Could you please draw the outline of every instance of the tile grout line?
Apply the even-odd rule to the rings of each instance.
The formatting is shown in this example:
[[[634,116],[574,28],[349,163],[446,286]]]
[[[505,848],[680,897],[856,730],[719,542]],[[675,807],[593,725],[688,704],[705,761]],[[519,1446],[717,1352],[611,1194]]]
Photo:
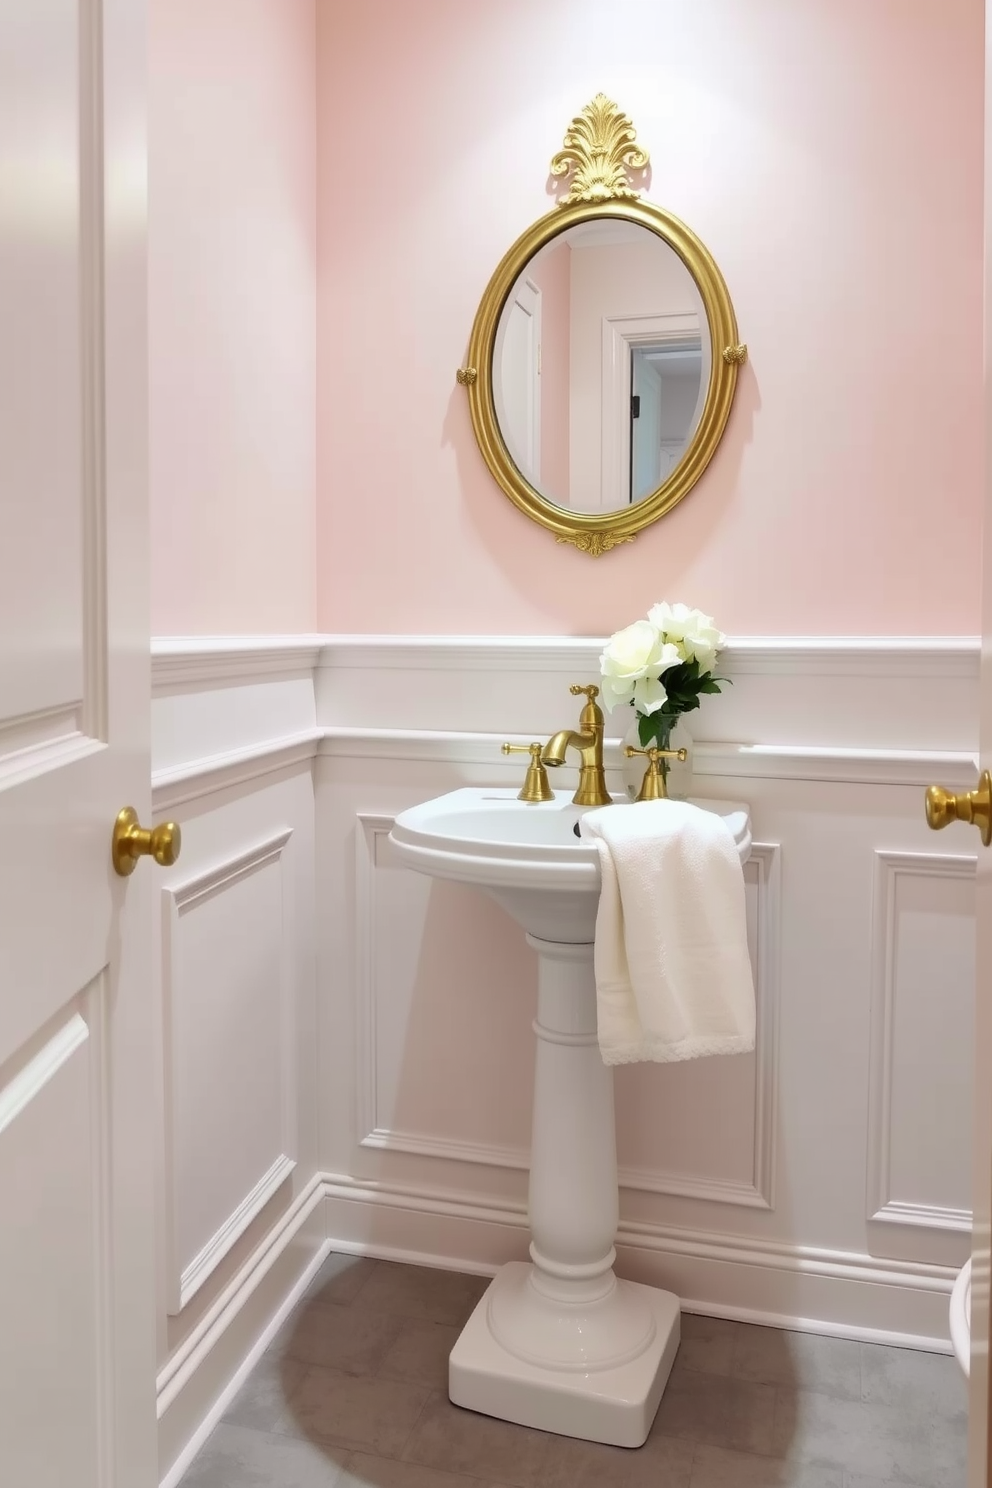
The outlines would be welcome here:
[[[404,1442],[402,1447],[397,1455],[397,1461],[412,1462],[404,1455],[414,1438],[418,1427],[435,1392],[432,1387],[428,1392],[407,1437]]]

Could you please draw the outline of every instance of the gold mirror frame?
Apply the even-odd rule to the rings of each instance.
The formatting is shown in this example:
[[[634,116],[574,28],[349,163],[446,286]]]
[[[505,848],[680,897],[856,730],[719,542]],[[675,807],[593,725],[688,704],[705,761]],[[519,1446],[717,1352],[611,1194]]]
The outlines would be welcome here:
[[[573,174],[570,189],[549,212],[521,234],[498,265],[484,293],[471,332],[467,365],[457,371],[457,381],[467,389],[474,432],[485,462],[500,487],[522,512],[557,535],[557,542],[571,544],[594,557],[633,540],[640,530],[658,520],[688,494],[712,459],[723,434],[733,400],[739,368],[746,358],[746,346],[739,342],[737,324],[727,286],[711,254],[697,236],[673,214],[640,198],[627,177],[649,165],[647,153],[637,145],[633,123],[602,93],[575,118],[565,136],[564,147],[550,162],[553,175]],[[631,506],[603,513],[576,512],[553,503],[529,483],[513,461],[497,421],[493,390],[492,365],[498,322],[511,288],[535,254],[572,225],[613,217],[647,228],[673,249],[689,271],[703,300],[711,341],[709,386],[702,414],[685,454],[665,481],[649,495]]]

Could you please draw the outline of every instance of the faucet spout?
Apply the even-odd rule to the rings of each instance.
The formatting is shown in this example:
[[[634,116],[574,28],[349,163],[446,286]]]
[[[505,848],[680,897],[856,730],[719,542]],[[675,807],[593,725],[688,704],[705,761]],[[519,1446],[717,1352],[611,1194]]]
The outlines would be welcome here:
[[[542,761],[553,768],[562,765],[570,748],[578,751],[580,758],[580,773],[578,787],[573,797],[574,805],[594,806],[610,804],[611,799],[606,786],[603,759],[604,715],[595,701],[599,691],[598,686],[581,687],[576,685],[569,690],[574,694],[585,694],[587,699],[580,716],[580,730],[561,730],[552,735],[542,750]]]
[[[554,767],[562,765],[565,761],[567,750],[571,747],[581,750],[594,745],[595,741],[593,736],[575,732],[574,730],[560,730],[549,739],[542,751],[542,759],[545,764]]]

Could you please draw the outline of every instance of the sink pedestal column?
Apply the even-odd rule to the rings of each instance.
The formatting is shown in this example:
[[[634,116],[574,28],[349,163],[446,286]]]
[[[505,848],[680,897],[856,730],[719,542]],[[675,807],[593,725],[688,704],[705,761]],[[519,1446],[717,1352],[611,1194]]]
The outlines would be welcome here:
[[[534,1024],[537,1041],[530,1183],[531,1263],[515,1262],[503,1266],[470,1317],[449,1358],[449,1395],[455,1404],[538,1429],[635,1448],[646,1440],[679,1344],[680,1303],[672,1293],[617,1279],[613,1271],[618,1210],[612,1069],[602,1063],[597,1041],[597,1011],[592,945],[549,942],[527,935],[539,958],[538,1014]]]

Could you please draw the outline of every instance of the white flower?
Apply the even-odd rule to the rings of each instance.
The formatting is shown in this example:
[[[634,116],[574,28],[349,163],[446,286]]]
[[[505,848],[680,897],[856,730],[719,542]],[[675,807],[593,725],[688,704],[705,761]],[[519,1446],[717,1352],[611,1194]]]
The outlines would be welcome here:
[[[665,701],[664,691],[656,680],[659,674],[682,659],[677,647],[664,641],[656,626],[647,620],[640,620],[615,633],[608,642],[601,656],[602,700],[607,709],[612,710],[618,703],[628,703],[639,692],[652,704],[647,709],[637,702],[640,711],[653,711]],[[637,688],[637,683],[650,683],[652,687],[642,686]],[[661,689],[659,697],[654,689]]]
[[[633,688],[633,703],[638,713],[648,715],[660,709],[667,700],[667,692],[659,679],[652,677],[642,677],[635,682]]]
[[[647,620],[669,641],[676,644],[681,659],[688,660],[697,659],[702,675],[712,670],[718,651],[726,644],[726,636],[715,627],[712,617],[680,603],[672,605],[664,602],[652,606]]]

